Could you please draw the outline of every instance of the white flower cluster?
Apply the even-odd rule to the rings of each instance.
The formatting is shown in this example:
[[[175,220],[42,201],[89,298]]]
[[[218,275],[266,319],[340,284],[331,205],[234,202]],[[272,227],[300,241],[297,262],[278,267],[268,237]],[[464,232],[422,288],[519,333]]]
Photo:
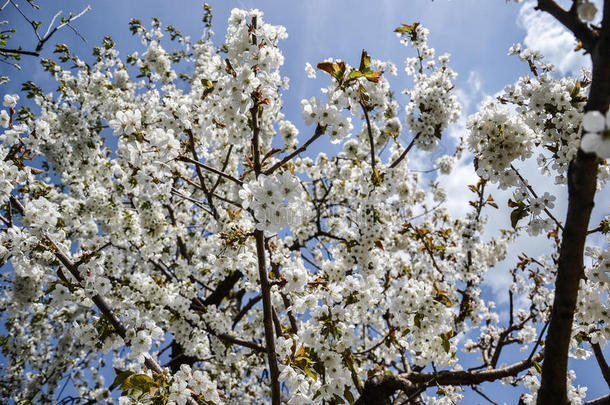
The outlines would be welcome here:
[[[244,185],[242,190],[239,191],[239,195],[243,201],[241,205],[245,208],[251,208],[257,223],[256,225],[257,229],[273,232],[281,229],[288,225],[294,224],[298,223],[302,209],[299,205],[299,198],[301,194],[300,184],[297,178],[289,172],[287,171],[279,175],[268,176],[260,175],[257,180],[254,180]]]
[[[315,122],[323,127],[328,126],[328,131],[330,135],[331,142],[337,143],[348,137],[351,133],[353,127],[351,122],[351,118],[343,116],[340,111],[338,105],[323,103],[315,97],[309,99],[301,101],[302,108],[301,113],[303,119],[306,125],[310,125]]]
[[[474,153],[478,163],[477,172],[480,176],[500,182],[500,185],[506,187],[505,178],[511,176],[510,164],[517,159],[524,160],[531,156],[535,138],[535,134],[523,121],[519,116],[512,115],[508,107],[499,104],[492,101],[487,103],[482,110],[469,118],[467,125],[469,132],[467,140],[470,150]]]
[[[435,149],[441,138],[444,129],[459,118],[461,111],[461,107],[455,95],[451,92],[454,87],[453,81],[458,75],[448,66],[449,60],[449,54],[444,54],[434,60],[435,50],[427,45],[428,30],[417,24],[410,36],[412,46],[418,51],[418,58],[407,58],[405,71],[410,75],[414,75],[414,88],[405,92],[410,96],[410,100],[406,107],[406,121],[409,128],[416,140],[416,145],[421,149],[429,151]],[[406,46],[409,42],[405,33],[401,35]]]

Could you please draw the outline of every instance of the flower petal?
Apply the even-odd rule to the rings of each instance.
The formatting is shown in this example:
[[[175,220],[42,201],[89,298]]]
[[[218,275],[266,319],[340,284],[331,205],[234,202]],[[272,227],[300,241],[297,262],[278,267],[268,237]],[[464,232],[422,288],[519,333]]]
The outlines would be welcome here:
[[[596,150],[600,142],[598,142],[602,139],[597,134],[587,133],[582,137],[581,142],[580,148],[585,152],[590,153],[596,153]]]
[[[603,131],[605,127],[605,123],[606,119],[599,111],[589,111],[584,114],[583,121],[583,127],[586,132],[599,132]]]

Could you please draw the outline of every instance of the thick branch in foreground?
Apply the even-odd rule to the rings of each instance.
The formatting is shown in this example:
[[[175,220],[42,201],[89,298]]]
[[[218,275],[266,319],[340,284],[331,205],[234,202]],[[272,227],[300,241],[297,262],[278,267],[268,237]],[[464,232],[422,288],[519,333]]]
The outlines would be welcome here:
[[[416,389],[426,388],[433,386],[445,386],[449,385],[456,386],[476,385],[485,382],[495,381],[506,377],[518,375],[521,372],[533,366],[534,363],[540,361],[543,356],[541,351],[531,358],[525,359],[509,366],[497,369],[491,369],[480,371],[443,371],[431,373],[423,373],[415,372],[398,375],[381,375],[369,378],[366,383],[362,394],[357,403],[361,405],[373,405],[390,403],[388,398],[399,390],[403,391],[408,394]]]
[[[556,0],[538,0],[536,9],[547,12],[574,34],[578,41],[582,42],[582,47],[591,53],[595,45],[595,35],[591,29],[587,25],[587,24],[579,19],[575,5],[569,10],[565,10],[554,1]]]
[[[579,150],[575,160],[571,162],[568,172],[569,205],[563,232],[551,319],[546,340],[541,386],[537,398],[537,405],[568,405],[566,378],[569,348],[580,280],[584,277],[583,258],[586,236],[596,190],[598,163],[597,157],[592,154],[587,154]],[[557,4],[551,0],[539,0],[538,5],[540,9],[547,11],[574,32],[591,53],[593,69],[591,89],[585,110],[606,112],[610,104],[610,1],[604,1],[604,14],[599,39],[590,41],[582,31],[582,27],[572,21],[576,16],[568,17],[563,10],[556,11]]]
[[[585,402],[585,405],[610,405],[610,394],[603,396],[587,402]]]

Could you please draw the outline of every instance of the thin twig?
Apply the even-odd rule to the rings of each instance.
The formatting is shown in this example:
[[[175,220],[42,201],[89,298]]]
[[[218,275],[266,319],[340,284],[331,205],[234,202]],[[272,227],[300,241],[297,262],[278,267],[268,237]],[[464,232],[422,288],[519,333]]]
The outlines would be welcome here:
[[[218,175],[226,178],[234,182],[239,185],[243,185],[242,181],[228,174],[218,170],[205,164],[198,161],[199,160],[194,160],[185,156],[183,156],[178,158],[179,160],[191,163],[195,165]]]
[[[196,164],[195,166],[196,172],[200,182],[200,185],[205,195],[212,212],[214,218],[218,220],[219,215],[214,205],[212,196],[207,187],[205,181],[205,179],[201,171],[200,166]],[[192,130],[186,130],[189,137],[189,145],[194,161],[199,161],[196,150],[194,136]]]
[[[263,174],[268,175],[272,173],[279,168],[289,161],[297,155],[303,152],[317,139],[325,133],[326,127],[318,124],[313,135],[301,146],[291,153],[283,158],[282,160],[274,165],[270,168],[266,170]]]
[[[394,162],[390,164],[389,168],[395,168],[407,155],[414,145],[420,134],[419,132],[411,141],[409,145],[407,147],[402,153]]]
[[[360,101],[360,106],[361,106],[364,113],[367,129],[370,146],[371,156],[371,166],[374,176],[375,170],[375,160],[376,160],[374,140],[372,132],[371,124],[368,112],[366,106],[362,103],[364,102]]]
[[[524,179],[516,168],[512,165],[511,164],[511,169],[515,172],[521,181],[523,185],[525,185],[530,192],[533,196],[533,197],[537,199],[539,198],[537,194],[528,182]],[[563,230],[563,226],[552,214],[545,206],[544,211],[556,224],[561,230]]]

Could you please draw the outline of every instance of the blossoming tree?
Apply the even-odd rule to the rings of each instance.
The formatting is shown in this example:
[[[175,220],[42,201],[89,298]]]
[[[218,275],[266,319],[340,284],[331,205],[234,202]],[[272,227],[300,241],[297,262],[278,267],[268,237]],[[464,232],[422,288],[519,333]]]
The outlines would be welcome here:
[[[40,107],[36,114],[20,104],[19,95],[5,95],[1,113],[0,258],[3,264],[1,305],[3,321],[0,396],[21,404],[54,402],[68,376],[74,381],[74,394],[62,398],[63,403],[113,402],[112,389],[121,393],[120,403],[180,404],[261,403],[457,404],[468,389],[487,398],[480,385],[489,382],[526,387],[520,403],[557,404],[582,403],[586,393],[566,366],[568,357],[594,358],[608,384],[610,372],[602,351],[610,337],[607,300],[610,286],[608,250],[586,245],[587,234],[608,234],[608,221],[588,226],[595,193],[608,179],[610,76],[610,0],[605,0],[601,25],[590,24],[597,12],[593,3],[578,0],[566,11],[552,0],[538,0],[538,7],[570,29],[592,60],[592,73],[581,78],[557,77],[539,53],[515,46],[510,51],[526,62],[531,71],[469,118],[463,146],[473,153],[478,182],[472,185],[471,213],[454,219],[444,206],[446,192],[410,169],[408,155],[433,151],[460,114],[448,55],[437,56],[427,42],[428,30],[416,22],[394,30],[411,54],[404,68],[413,81],[405,111],[400,111],[386,76],[396,74],[395,64],[373,59],[366,50],[353,65],[337,58],[306,66],[307,75],[329,78],[322,96],[302,100],[302,116],[312,133],[303,136],[283,115],[281,92],[288,84],[278,71],[284,60],[278,44],[287,35],[283,27],[267,24],[259,10],[232,10],[224,46],[212,43],[210,8],[206,6],[204,39],[193,44],[174,28],[154,20],[151,29],[132,19],[131,31],[140,37],[147,50],[120,58],[110,37],[95,52],[96,61],[89,65],[58,44],[59,63],[43,58],[42,65],[60,84],[56,93],[47,93],[30,81],[24,84],[24,93]],[[545,257],[522,256],[511,271],[508,314],[501,317],[480,290],[488,269],[504,258],[508,247],[521,233],[550,239],[554,247]],[[556,197],[533,187],[515,164],[536,155],[542,172],[568,188],[568,217],[558,218],[551,213]],[[512,227],[493,239],[483,234],[487,215],[499,208],[488,189],[495,184],[514,193],[509,203]],[[306,153],[323,136],[342,147],[334,156]],[[443,156],[436,162],[439,172],[450,173],[455,156]],[[501,359],[504,349],[515,344],[522,346],[521,358]],[[110,360],[117,376],[107,384],[99,371]],[[462,360],[469,353],[479,353],[480,364],[466,370]],[[192,76],[177,75],[171,64],[192,64]],[[168,53],[161,42],[165,31],[180,47]],[[406,146],[397,139],[400,133],[409,134]],[[609,403],[608,395],[587,403]]]

